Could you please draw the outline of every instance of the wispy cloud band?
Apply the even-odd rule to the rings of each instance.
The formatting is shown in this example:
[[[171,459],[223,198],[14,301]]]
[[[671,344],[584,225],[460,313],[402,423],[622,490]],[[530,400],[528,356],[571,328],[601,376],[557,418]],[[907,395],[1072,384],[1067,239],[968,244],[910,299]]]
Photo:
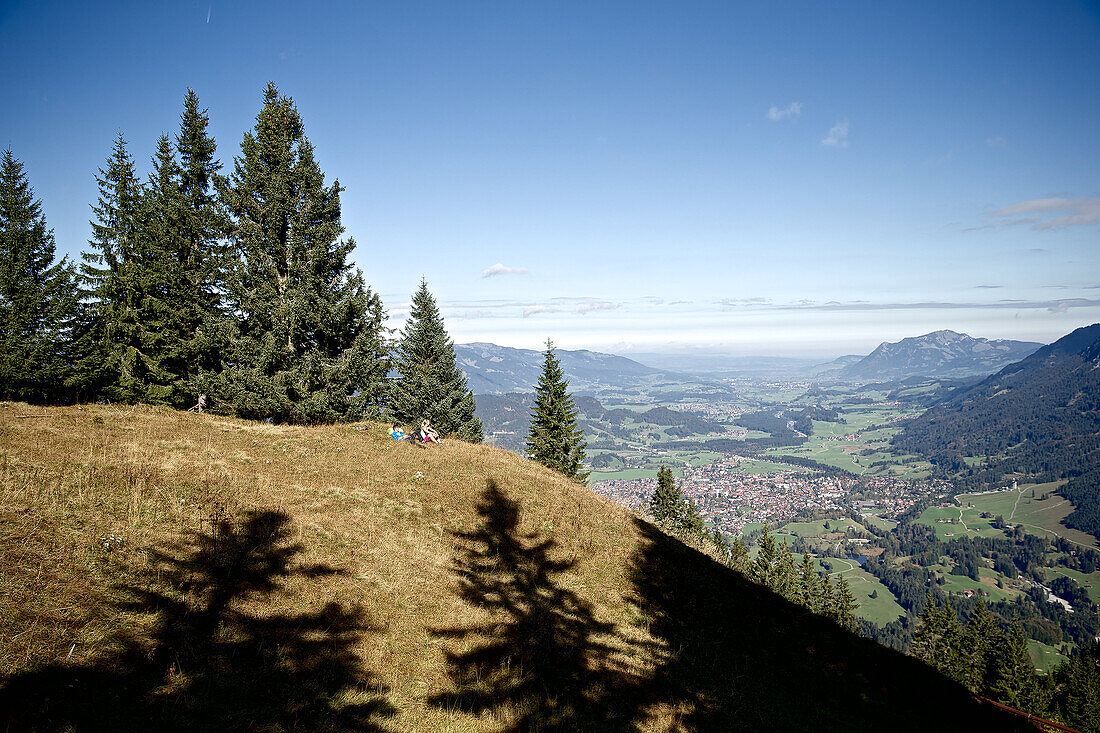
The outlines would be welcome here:
[[[1051,197],[1024,201],[1001,207],[991,212],[992,216],[1005,220],[1005,224],[1015,225],[1022,224],[1030,224],[1034,229],[1045,230],[1100,223],[1100,196],[1093,198],[1070,199],[1062,197]]]

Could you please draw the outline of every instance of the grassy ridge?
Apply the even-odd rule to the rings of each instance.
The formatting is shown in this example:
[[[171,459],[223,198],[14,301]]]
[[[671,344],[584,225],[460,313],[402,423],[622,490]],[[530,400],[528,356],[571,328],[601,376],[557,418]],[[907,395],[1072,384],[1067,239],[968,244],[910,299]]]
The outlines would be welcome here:
[[[922,665],[814,618],[585,489],[503,450],[454,442],[424,450],[389,440],[382,425],[287,428],[136,406],[39,409],[5,402],[0,416],[0,722],[15,730],[671,730],[890,730],[1013,729],[1014,722],[980,706]]]

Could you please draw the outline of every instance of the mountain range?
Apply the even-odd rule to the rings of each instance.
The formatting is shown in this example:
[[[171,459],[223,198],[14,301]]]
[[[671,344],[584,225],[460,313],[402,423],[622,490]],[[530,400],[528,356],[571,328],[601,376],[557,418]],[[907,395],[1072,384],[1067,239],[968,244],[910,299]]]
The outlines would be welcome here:
[[[872,353],[858,361],[842,367],[836,374],[840,379],[897,380],[915,376],[942,377],[964,377],[990,374],[1035,352],[1043,344],[1008,340],[991,340],[976,338],[949,330],[940,330],[925,335],[903,339],[898,342],[883,342]]]
[[[543,355],[541,351],[500,346],[489,343],[456,344],[455,351],[459,367],[466,375],[470,389],[476,394],[502,394],[518,392],[532,392],[542,371]],[[584,350],[559,350],[554,351],[560,362],[572,393],[591,393],[607,386],[626,387],[638,385],[646,378],[663,375],[662,370],[644,365],[625,357]]]
[[[1063,490],[1076,506],[1076,511],[1067,518],[1066,523],[1095,535],[1100,534],[1100,323],[1079,329],[966,389],[959,390],[909,423],[893,441],[898,448],[931,456],[946,471],[988,485],[1008,473],[1023,473],[1042,481],[1069,480]],[[967,466],[964,456],[987,456],[984,466]]]

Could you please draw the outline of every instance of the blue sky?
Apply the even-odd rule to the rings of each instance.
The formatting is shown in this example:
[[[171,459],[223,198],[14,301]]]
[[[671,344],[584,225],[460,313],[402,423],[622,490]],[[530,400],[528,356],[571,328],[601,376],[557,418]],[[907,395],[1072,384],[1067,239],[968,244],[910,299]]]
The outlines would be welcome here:
[[[257,112],[268,80],[295,99],[326,175],[344,184],[344,225],[358,243],[355,259],[399,326],[421,275],[438,298],[454,339],[536,348],[547,336],[562,346],[647,351],[707,347],[741,355],[866,353],[879,343],[946,327],[981,337],[1049,341],[1100,318],[1100,15],[1096,2],[863,3],[235,3],[183,2],[86,3],[8,2],[0,6],[0,141],[22,160],[62,251],[76,256],[87,241],[95,175],[120,128],[145,172],[159,133],[174,133],[187,86],[199,93],[227,169]]]

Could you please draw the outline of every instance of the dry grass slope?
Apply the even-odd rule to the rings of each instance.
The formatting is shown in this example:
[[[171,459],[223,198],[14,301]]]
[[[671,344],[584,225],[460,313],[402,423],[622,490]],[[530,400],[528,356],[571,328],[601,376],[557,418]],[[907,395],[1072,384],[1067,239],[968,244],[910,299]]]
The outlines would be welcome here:
[[[391,441],[382,425],[305,428],[267,425],[145,407],[40,408],[3,402],[0,421],[0,730],[273,730],[389,731],[896,730],[1012,729],[1016,723],[984,708],[919,664],[807,615],[596,495],[506,451],[451,441],[424,451]]]

